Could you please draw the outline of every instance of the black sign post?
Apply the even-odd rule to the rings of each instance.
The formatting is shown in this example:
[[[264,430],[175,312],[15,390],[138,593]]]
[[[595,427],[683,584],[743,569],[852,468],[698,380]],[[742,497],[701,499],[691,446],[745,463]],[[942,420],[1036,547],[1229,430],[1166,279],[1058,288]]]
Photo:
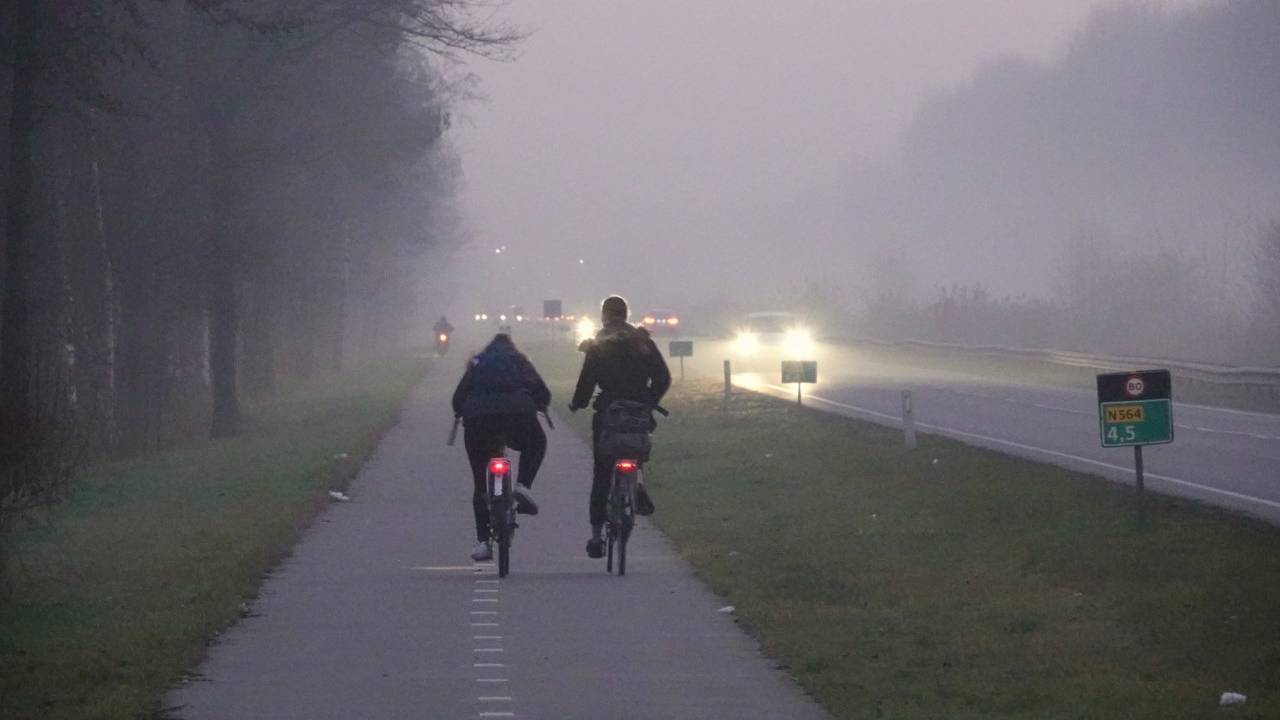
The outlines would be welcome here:
[[[669,346],[669,357],[678,357],[680,360],[680,374],[682,381],[684,378],[684,358],[693,355],[693,341],[670,341]]]
[[[1143,445],[1168,443],[1173,441],[1173,426],[1171,392],[1172,388],[1171,373],[1164,369],[1100,374],[1096,377],[1102,443],[1103,447],[1117,447],[1132,446],[1134,450],[1135,476],[1140,518],[1144,515],[1144,474]]]
[[[802,383],[817,383],[817,361],[792,361],[784,360],[781,367],[783,384],[794,382],[797,386],[797,403],[802,405]]]

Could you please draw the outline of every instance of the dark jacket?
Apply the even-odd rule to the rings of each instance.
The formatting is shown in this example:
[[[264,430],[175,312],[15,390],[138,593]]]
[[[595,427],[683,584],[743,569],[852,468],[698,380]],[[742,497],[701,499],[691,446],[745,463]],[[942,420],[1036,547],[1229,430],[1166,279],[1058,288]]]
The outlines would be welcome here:
[[[547,407],[551,400],[550,391],[530,361],[516,349],[507,336],[499,335],[481,352],[471,358],[453,396],[452,405],[455,414],[465,417],[500,414],[532,414]]]
[[[619,320],[608,323],[599,331],[594,339],[583,344],[586,354],[571,405],[575,409],[585,408],[591,401],[592,394],[598,385],[601,392],[593,407],[599,411],[615,400],[627,400],[657,405],[670,387],[671,377],[664,359],[647,331]]]

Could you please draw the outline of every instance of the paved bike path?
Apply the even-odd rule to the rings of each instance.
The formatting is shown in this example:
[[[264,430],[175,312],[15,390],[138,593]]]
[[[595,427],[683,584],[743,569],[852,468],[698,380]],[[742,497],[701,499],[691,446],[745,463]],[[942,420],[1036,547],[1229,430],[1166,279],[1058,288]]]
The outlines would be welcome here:
[[[542,514],[522,520],[513,552],[512,576],[499,581],[492,565],[476,567],[467,556],[473,540],[468,473],[463,448],[443,445],[451,421],[443,379],[432,378],[415,391],[396,426],[350,488],[352,502],[333,505],[306,534],[293,555],[267,580],[249,615],[219,639],[194,679],[165,698],[173,716],[188,720],[472,718],[586,719],[779,718],[803,720],[829,717],[768,659],[720,608],[724,604],[700,583],[659,532],[642,522],[630,543],[626,578],[606,575],[602,561],[589,560],[584,552],[590,460],[589,447],[567,428],[549,432],[549,452],[535,487]]]

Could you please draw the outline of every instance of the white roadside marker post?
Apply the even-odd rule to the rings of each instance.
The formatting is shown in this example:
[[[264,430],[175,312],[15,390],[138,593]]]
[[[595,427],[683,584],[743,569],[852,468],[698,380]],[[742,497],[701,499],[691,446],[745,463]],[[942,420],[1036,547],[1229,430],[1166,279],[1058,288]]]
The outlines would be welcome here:
[[[912,393],[909,389],[901,391],[902,405],[902,421],[904,433],[904,441],[906,449],[915,449],[917,444]]]

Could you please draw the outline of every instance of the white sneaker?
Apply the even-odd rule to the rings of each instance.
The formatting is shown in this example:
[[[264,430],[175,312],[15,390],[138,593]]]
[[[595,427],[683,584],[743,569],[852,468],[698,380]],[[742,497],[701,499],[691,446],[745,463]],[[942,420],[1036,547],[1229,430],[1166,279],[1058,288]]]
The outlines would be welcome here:
[[[473,560],[478,562],[491,560],[493,556],[491,543],[486,541],[475,544],[470,556]]]

